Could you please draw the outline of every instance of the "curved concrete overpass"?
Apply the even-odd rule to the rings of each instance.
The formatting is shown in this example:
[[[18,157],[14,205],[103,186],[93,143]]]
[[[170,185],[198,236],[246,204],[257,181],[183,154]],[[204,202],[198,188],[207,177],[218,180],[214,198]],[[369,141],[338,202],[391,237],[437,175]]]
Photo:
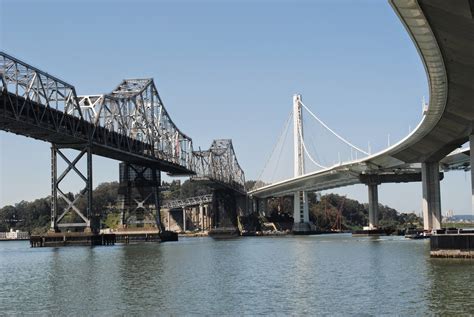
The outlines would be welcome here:
[[[388,0],[404,25],[419,53],[425,68],[429,84],[430,97],[428,106],[422,120],[413,132],[393,146],[366,158],[338,165],[322,170],[259,188],[250,192],[251,196],[262,198],[289,194],[302,190],[322,190],[360,183],[404,182],[408,181],[423,180],[424,204],[426,211],[435,209],[435,222],[439,221],[441,216],[439,198],[439,175],[440,165],[449,167],[449,159],[445,158],[448,154],[468,141],[472,132],[472,124],[474,117],[474,0]],[[427,225],[425,220],[425,229],[440,227],[437,223]]]

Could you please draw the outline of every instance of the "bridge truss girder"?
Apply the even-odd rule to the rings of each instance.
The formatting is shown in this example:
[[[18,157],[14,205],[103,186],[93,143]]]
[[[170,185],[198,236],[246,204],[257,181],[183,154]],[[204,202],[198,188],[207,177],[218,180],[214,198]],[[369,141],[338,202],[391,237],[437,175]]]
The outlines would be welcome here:
[[[213,199],[213,195],[211,194],[205,194],[207,195],[196,196],[183,199],[170,200],[163,204],[162,208],[174,209],[175,208],[182,208],[192,206],[198,206],[202,204],[206,204],[211,203]]]
[[[107,140],[107,133],[117,132],[124,138],[118,142],[128,142],[128,148],[132,148],[131,140],[136,140],[148,145],[143,154],[149,155],[157,159],[173,163],[184,167],[188,170],[192,170],[192,139],[181,132],[173,122],[164,106],[154,83],[153,79],[124,79],[111,93],[103,95],[81,96],[78,100],[80,108],[86,119],[98,126],[106,128],[100,131]]]
[[[55,231],[63,227],[84,227],[88,230],[98,231],[100,226],[98,215],[93,214],[92,201],[92,154],[97,154],[102,156],[148,166],[156,172],[159,168],[172,174],[192,175],[193,152],[192,140],[181,132],[172,121],[165,108],[152,79],[141,79],[125,80],[109,94],[98,96],[77,97],[75,87],[7,54],[0,52],[0,129],[52,143],[52,171],[51,228]],[[86,186],[73,198],[63,192],[60,185],[65,174],[74,173],[85,182]],[[87,173],[82,174],[74,165],[85,156],[87,160]],[[80,151],[73,160],[69,160],[60,149],[64,148],[74,149]],[[58,178],[57,169],[57,159],[62,159],[67,165],[66,169]],[[58,200],[65,201],[67,208],[63,211],[58,211]],[[85,197],[88,206],[81,209],[77,203]],[[66,216],[70,211],[74,214],[71,218]],[[68,223],[67,218],[77,220]]]
[[[245,175],[237,160],[234,149],[232,144],[232,140],[228,139],[217,139],[219,140],[214,140],[209,150],[193,152],[194,160],[194,168],[196,175],[192,176],[191,180],[198,181],[206,181],[213,184],[215,186],[221,186],[224,188],[229,188],[241,193],[245,193]]]

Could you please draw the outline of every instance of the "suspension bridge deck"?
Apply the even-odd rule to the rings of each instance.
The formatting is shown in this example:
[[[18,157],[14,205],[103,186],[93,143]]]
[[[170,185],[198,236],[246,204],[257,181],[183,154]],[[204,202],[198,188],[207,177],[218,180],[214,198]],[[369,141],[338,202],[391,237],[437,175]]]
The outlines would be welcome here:
[[[452,1],[435,2],[424,0],[415,1],[403,0],[391,0],[392,7],[399,16],[418,50],[426,70],[429,81],[430,99],[421,122],[414,131],[398,143],[380,152],[362,159],[340,164],[311,173],[260,187],[250,192],[250,195],[263,198],[275,195],[283,195],[300,190],[321,190],[361,183],[361,177],[367,176],[387,175],[395,181],[403,182],[418,178],[415,174],[420,174],[421,163],[439,162],[442,169],[446,170],[459,168],[467,169],[469,165],[468,150],[458,153],[449,154],[467,142],[472,131],[472,123],[474,112],[471,101],[474,96],[474,50],[472,44],[474,26],[469,1],[460,1],[456,6]]]

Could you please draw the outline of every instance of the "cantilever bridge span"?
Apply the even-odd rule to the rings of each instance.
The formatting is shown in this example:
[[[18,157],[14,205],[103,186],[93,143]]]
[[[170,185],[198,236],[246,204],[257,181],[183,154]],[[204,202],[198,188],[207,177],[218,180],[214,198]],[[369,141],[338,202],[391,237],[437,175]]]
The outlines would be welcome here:
[[[244,174],[237,162],[231,141],[216,141],[221,145],[225,143],[227,147],[222,146],[214,155],[203,161],[201,152],[194,152],[192,139],[186,135],[175,125],[164,106],[153,79],[125,79],[107,95],[77,96],[73,86],[10,55],[0,52],[0,129],[9,132],[33,138],[51,143],[52,189],[51,214],[51,229],[56,230],[61,227],[84,227],[88,231],[98,231],[100,224],[100,211],[94,209],[92,203],[92,154],[125,162],[120,165],[121,194],[122,208],[126,210],[124,214],[139,210],[144,206],[153,204],[159,214],[159,200],[160,172],[164,171],[171,175],[191,176],[197,173],[196,177],[205,178],[210,182],[215,182],[240,192],[243,187]],[[72,198],[61,190],[61,183],[68,173],[75,173],[86,184],[78,196]],[[75,165],[84,158],[87,162],[87,170],[84,174]],[[63,149],[74,149],[79,151],[77,156],[71,159],[64,153]],[[83,196],[87,201],[87,210],[79,210],[77,202]],[[65,170],[58,174],[58,159],[63,159],[68,166]],[[58,207],[58,198],[66,202],[66,208],[60,211]],[[199,160],[199,169],[195,167]],[[155,217],[159,224],[159,216]],[[210,164],[209,168],[203,164]]]
[[[154,166],[172,174],[192,174],[192,140],[180,131],[173,122],[166,111],[152,79],[143,79],[125,80],[108,95],[78,97],[73,86],[17,59],[4,53],[0,53],[0,70],[1,106],[0,121],[2,130],[50,142],[58,146],[82,150],[84,144],[88,144],[92,153],[106,157],[147,166]]]

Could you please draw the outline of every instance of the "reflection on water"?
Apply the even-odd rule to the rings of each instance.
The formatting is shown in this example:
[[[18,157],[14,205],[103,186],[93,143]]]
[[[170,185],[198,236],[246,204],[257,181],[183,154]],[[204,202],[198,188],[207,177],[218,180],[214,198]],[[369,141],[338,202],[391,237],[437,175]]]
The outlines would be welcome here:
[[[430,310],[443,314],[456,315],[468,313],[474,314],[474,294],[472,288],[474,277],[474,261],[465,259],[430,259],[428,267],[429,274],[428,278],[432,281],[430,290],[427,293],[427,299],[429,303]]]
[[[180,242],[161,244],[142,244],[108,247],[30,248],[27,242],[0,242],[0,310],[1,314],[22,313],[66,315],[121,315],[125,314],[142,315],[162,314],[169,315],[200,314],[213,315],[225,313],[229,315],[312,314],[416,315],[437,314],[460,314],[474,311],[474,292],[469,288],[474,280],[471,268],[474,262],[467,260],[429,259],[429,241],[408,240],[398,237],[365,238],[346,235],[323,235],[303,237],[258,237],[216,241],[209,238],[183,238]]]

